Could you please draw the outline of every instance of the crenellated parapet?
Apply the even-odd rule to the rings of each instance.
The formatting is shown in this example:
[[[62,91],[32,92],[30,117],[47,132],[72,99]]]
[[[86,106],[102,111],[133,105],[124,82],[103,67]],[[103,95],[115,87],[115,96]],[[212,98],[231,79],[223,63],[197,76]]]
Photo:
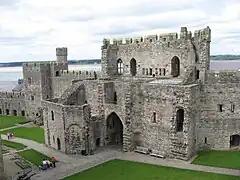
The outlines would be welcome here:
[[[166,43],[174,41],[183,40],[188,40],[188,39],[192,40],[193,38],[197,40],[198,41],[202,41],[206,40],[207,41],[211,41],[211,31],[209,27],[205,28],[201,30],[197,30],[194,32],[194,36],[192,36],[192,32],[187,30],[187,27],[182,27],[180,33],[181,34],[175,33],[171,33],[161,34],[151,35],[140,37],[133,37],[114,39],[106,39],[108,38],[103,39],[103,42],[102,49],[104,49],[110,45],[115,45],[119,46],[122,45],[137,44],[141,45],[141,43],[150,43],[159,42]]]
[[[23,71],[27,71],[34,72],[41,71],[41,69],[48,68],[49,66],[50,65],[55,63],[57,62],[32,62],[28,63],[23,63]]]
[[[25,93],[19,92],[0,92],[0,98],[13,98],[24,99],[25,95]]]
[[[56,56],[67,56],[68,54],[67,48],[65,47],[59,47],[57,48],[56,49]]]
[[[60,71],[60,72],[59,76],[64,77],[71,77],[75,79],[97,79],[99,77],[100,73],[101,72],[95,71],[84,71],[70,70],[72,71],[67,70],[64,70]]]
[[[210,71],[208,74],[208,83],[212,84],[213,83],[239,83],[240,81],[240,71],[232,70],[222,70],[218,71]]]

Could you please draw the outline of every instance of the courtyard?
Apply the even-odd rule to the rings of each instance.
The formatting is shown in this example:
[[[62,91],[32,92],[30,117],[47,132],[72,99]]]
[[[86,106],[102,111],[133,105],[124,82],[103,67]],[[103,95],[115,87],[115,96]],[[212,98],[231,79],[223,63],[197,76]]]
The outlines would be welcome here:
[[[135,179],[140,180],[155,180],[159,179],[164,180],[180,180],[178,179],[185,180],[239,180],[239,177],[226,175],[222,175],[213,173],[202,172],[198,171],[186,170],[176,168],[160,166],[141,163],[127,161],[121,160],[113,160],[103,164],[66,178],[63,180],[77,180],[81,179],[88,180],[113,180],[111,179],[118,180],[131,180]]]
[[[0,115],[0,129],[8,128],[13,126],[17,124],[22,124],[26,122],[25,117],[19,116],[8,116]]]
[[[205,152],[200,152],[197,157],[197,158],[193,160],[192,164],[202,165],[206,166],[210,166],[223,168],[236,169],[240,170],[240,151],[207,151]]]
[[[13,133],[14,137],[17,137],[25,139],[29,139],[35,141],[39,143],[44,144],[44,129],[40,127],[32,125],[29,126],[31,127],[20,127],[14,128],[10,130],[6,130],[1,132],[1,134],[5,134],[6,135],[9,131]]]

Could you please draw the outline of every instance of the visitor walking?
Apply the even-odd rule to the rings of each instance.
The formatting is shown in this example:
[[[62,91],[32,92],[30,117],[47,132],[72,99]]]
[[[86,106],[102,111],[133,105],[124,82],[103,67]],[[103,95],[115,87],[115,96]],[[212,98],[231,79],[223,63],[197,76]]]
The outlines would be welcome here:
[[[7,135],[8,141],[10,138],[10,133],[8,131]]]
[[[56,159],[53,155],[52,159],[52,163],[54,168],[56,167]]]

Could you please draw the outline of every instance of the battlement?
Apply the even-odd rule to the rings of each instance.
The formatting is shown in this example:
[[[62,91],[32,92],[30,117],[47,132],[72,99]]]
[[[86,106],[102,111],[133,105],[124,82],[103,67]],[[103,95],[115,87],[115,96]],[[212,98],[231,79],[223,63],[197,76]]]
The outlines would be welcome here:
[[[99,75],[99,72],[95,71],[79,71],[73,70],[71,71],[67,70],[64,70],[60,71],[60,76],[67,76],[74,77],[76,79],[97,79]]]
[[[67,48],[65,47],[59,47],[57,48],[56,49],[56,56],[67,56],[68,54]]]
[[[187,27],[182,27],[180,33],[181,34],[175,33],[171,33],[155,35],[150,35],[143,37],[131,37],[127,38],[111,39],[104,38],[103,41],[103,47],[105,47],[109,45],[119,45],[136,44],[140,44],[146,42],[146,43],[159,42],[167,42],[176,41],[181,39],[185,39],[185,40],[194,38],[194,40],[199,41],[203,41],[205,40],[210,42],[211,40],[211,31],[209,27],[199,30],[196,30],[194,33],[194,37],[192,37],[192,32],[187,30]]]
[[[23,69],[26,71],[41,71],[39,70],[44,69],[50,66],[53,66],[58,64],[58,62],[54,61],[48,61],[44,62],[44,61],[42,62],[37,62],[23,63]]]
[[[23,99],[25,96],[25,94],[21,92],[0,92],[0,98],[18,98]]]
[[[210,71],[208,74],[208,82],[211,83],[231,83],[240,82],[240,71],[232,70],[221,70],[219,71]]]

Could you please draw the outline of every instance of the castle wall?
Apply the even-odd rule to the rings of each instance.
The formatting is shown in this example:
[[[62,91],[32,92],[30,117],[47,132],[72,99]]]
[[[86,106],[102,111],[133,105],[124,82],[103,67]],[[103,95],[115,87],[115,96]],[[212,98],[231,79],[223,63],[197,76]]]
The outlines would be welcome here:
[[[52,86],[51,86],[53,94],[53,98],[56,98],[61,96],[63,92],[67,89],[72,85],[72,81],[85,80],[92,80],[96,79],[99,75],[101,73],[94,71],[73,71],[63,70],[59,72],[59,76],[57,76],[51,77]]]
[[[58,149],[57,139],[59,138],[60,140],[61,145],[61,149],[59,149],[63,152],[66,152],[65,137],[65,120],[63,114],[64,114],[63,110],[63,106],[60,104],[55,103],[46,101],[42,101],[42,104],[44,108],[44,117],[43,115],[44,122],[45,144],[52,147],[56,149]],[[53,120],[52,117],[52,111],[53,113]]]
[[[25,116],[27,115],[26,111],[25,102],[24,96],[26,95],[24,93],[8,92],[0,92],[0,110],[1,114],[6,115],[12,115]],[[9,114],[7,114],[7,111],[9,111]]]
[[[142,95],[142,101],[136,100],[134,103],[136,107],[141,106],[138,102],[141,102],[143,107],[141,110],[143,110],[139,119],[139,111],[134,112],[133,117],[135,117],[138,122],[135,122],[136,127],[134,127],[135,131],[136,129],[141,133],[140,137],[141,141],[141,145],[150,149],[158,151],[161,154],[167,156],[173,156],[186,159],[193,153],[194,149],[190,144],[193,144],[195,137],[193,128],[195,125],[196,118],[195,116],[196,106],[192,107],[194,103],[191,99],[196,96],[195,89],[197,85],[185,86],[175,85],[145,84],[141,87]],[[184,121],[183,132],[176,132],[176,111],[181,107],[184,111]],[[154,123],[154,113],[156,113],[156,120]],[[177,147],[177,143],[181,143],[179,147]],[[134,106],[132,110],[135,110]]]
[[[40,115],[41,103],[42,98],[48,98],[44,96],[49,96],[49,94],[43,94],[43,90],[44,88],[44,92],[49,92],[47,82],[48,84],[48,79],[50,72],[50,64],[46,62],[40,62],[36,63],[24,63],[23,66],[24,87],[24,88],[26,104],[26,108],[28,111],[28,118],[33,121],[35,121],[38,116]],[[43,122],[37,122],[41,124]]]
[[[60,104],[55,103],[46,101],[43,101],[44,109],[44,118],[45,140],[46,144],[52,147],[68,154],[81,154],[81,151],[86,149],[85,136],[86,117],[84,115],[84,106],[67,106]],[[94,145],[92,139],[92,125],[89,121],[89,131],[90,137],[89,136],[90,143],[88,147],[92,149]],[[87,112],[88,117],[91,117],[91,112]],[[58,139],[59,137],[60,143],[60,147],[59,149]],[[52,120],[52,113],[53,111],[54,120]]]
[[[213,71],[208,74],[208,81],[206,85],[204,85],[204,90],[202,94],[202,111],[200,116],[200,120],[197,124],[197,144],[199,150],[204,149],[230,149],[230,136],[235,134],[240,135],[240,123],[239,119],[240,113],[239,109],[240,95],[240,79],[239,72],[231,71],[226,71],[216,72],[218,71]],[[220,105],[222,105],[222,110],[220,110]]]
[[[211,31],[208,27],[202,30],[195,31],[193,38],[191,32],[186,30],[188,29],[182,26],[180,36],[176,33],[165,34],[161,35],[152,35],[147,37],[131,38],[126,38],[125,42],[121,39],[113,39],[112,43],[109,39],[104,39],[102,49],[102,67],[103,75],[107,77],[108,76],[118,75],[118,60],[121,59],[122,61],[123,75],[126,76],[132,75],[131,70],[136,67],[136,76],[146,77],[157,76],[168,76],[173,74],[173,66],[176,66],[172,62],[173,58],[176,57],[180,60],[180,77],[184,78],[186,74],[185,73],[190,66],[194,66],[199,73],[200,79],[205,79],[206,69],[209,68],[209,60],[211,35]],[[132,68],[131,61],[133,58],[136,62],[136,66]]]
[[[3,180],[5,179],[4,172],[3,156],[2,155],[2,148],[1,144],[2,146],[1,139],[1,135],[0,137],[0,179]]]

